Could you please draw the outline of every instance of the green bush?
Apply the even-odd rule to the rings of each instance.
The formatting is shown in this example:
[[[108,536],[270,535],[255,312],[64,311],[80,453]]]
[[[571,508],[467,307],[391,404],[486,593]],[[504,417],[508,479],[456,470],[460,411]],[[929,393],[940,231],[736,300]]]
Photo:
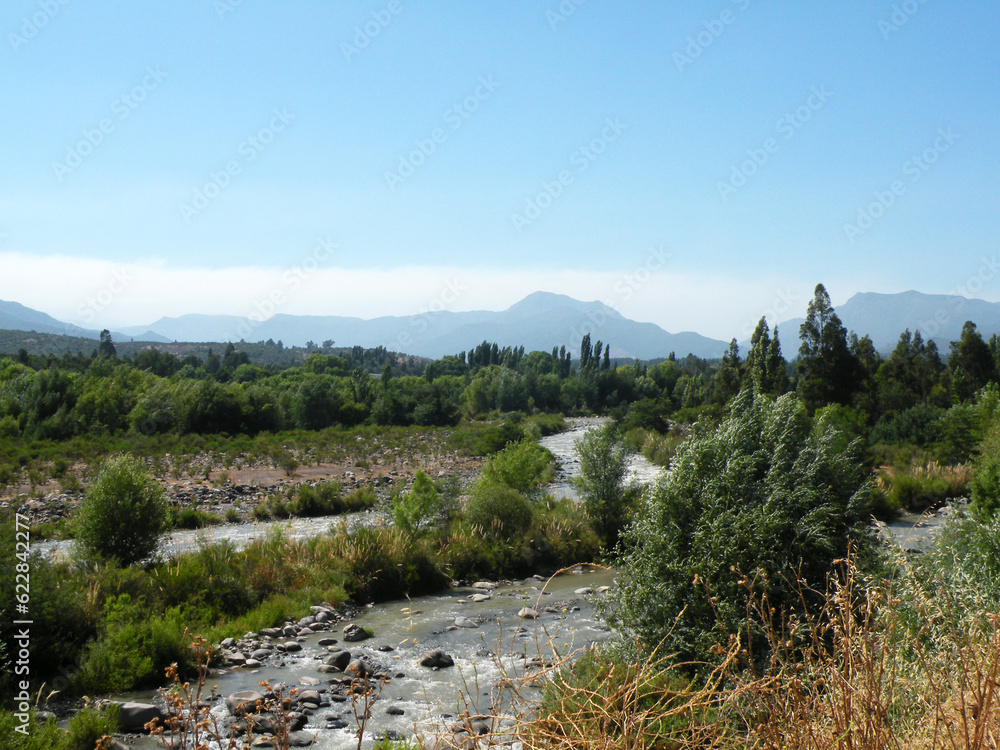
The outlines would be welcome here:
[[[150,558],[157,551],[160,535],[167,523],[168,507],[164,491],[137,459],[126,455],[118,455],[107,460],[89,488],[76,516],[78,553],[85,560],[113,560],[127,566]]]
[[[840,435],[824,420],[815,425],[793,393],[772,401],[749,390],[739,393],[718,429],[691,436],[678,450],[672,471],[654,487],[623,540],[617,584],[605,613],[614,626],[652,648],[659,644],[682,659],[711,660],[711,648],[728,633],[746,632],[749,593],[739,578],[755,579],[765,588],[776,613],[821,605],[824,597],[800,591],[800,579],[822,591],[835,559],[844,558],[853,539],[860,560],[871,550],[869,518],[874,487],[855,442],[842,450]],[[767,647],[756,637],[752,646],[762,657]]]
[[[983,456],[976,466],[969,486],[971,503],[970,509],[978,516],[983,519],[997,516],[997,512],[1000,508],[1000,456],[995,455]]]
[[[522,440],[516,443],[512,443],[490,456],[482,470],[482,477],[487,482],[503,484],[523,494],[530,495],[538,491],[539,486],[554,479],[554,458],[551,452],[531,440]]]
[[[469,525],[481,529],[484,536],[490,539],[508,541],[521,536],[528,530],[532,521],[532,511],[530,502],[525,496],[507,485],[488,481],[481,478],[474,486],[463,516]]]
[[[398,494],[394,497],[392,507],[392,516],[395,526],[406,533],[415,533],[443,526],[448,520],[453,510],[448,498],[439,493],[431,479],[421,470],[417,470],[410,491]]]
[[[67,741],[67,750],[94,750],[97,743],[102,737],[111,736],[119,730],[119,707],[115,704],[109,704],[103,710],[87,707],[75,714],[70,720]]]
[[[613,424],[609,423],[587,432],[576,444],[575,451],[580,459],[580,476],[574,481],[595,529],[608,550],[614,549],[618,542],[619,536],[631,515],[636,495],[626,487],[625,477],[628,467],[629,454],[628,447]]]
[[[67,733],[58,726],[55,718],[49,718],[44,724],[37,721],[33,711],[31,711],[29,730],[26,734],[17,730],[21,723],[13,712],[0,710],[0,746],[6,750],[78,750],[70,747]],[[88,750],[93,750],[92,744]]]

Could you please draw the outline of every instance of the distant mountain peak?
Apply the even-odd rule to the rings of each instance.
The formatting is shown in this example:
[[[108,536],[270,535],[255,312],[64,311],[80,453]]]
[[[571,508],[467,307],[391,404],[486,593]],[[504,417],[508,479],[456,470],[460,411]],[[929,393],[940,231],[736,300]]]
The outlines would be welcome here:
[[[542,314],[560,309],[569,309],[581,311],[592,310],[599,310],[609,317],[622,318],[620,313],[602,302],[598,301],[585,302],[566,295],[544,291],[539,291],[530,294],[507,308],[506,313],[513,313],[521,315],[533,315]]]

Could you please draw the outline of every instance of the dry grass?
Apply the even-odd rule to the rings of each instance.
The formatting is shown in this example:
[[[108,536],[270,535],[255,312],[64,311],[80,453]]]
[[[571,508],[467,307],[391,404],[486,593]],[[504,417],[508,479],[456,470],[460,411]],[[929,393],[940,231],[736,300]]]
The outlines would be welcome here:
[[[687,748],[794,750],[966,750],[1000,748],[1000,615],[983,610],[974,586],[962,591],[941,588],[941,581],[921,580],[902,559],[896,579],[868,584],[850,560],[845,560],[825,593],[825,606],[813,617],[785,617],[770,606],[761,581],[741,580],[752,593],[751,628],[766,635],[767,649],[757,655],[747,648],[748,633],[733,634],[718,650],[716,664],[683,664],[656,653],[630,664],[619,663],[591,649],[571,649],[559,635],[538,626],[534,658],[524,660],[521,669],[508,657],[497,660],[505,677],[494,687],[491,733],[479,740],[486,747],[519,741],[526,750],[676,750]],[[471,738],[460,732],[435,740],[439,747],[460,746]],[[471,704],[464,720],[470,732],[477,708]]]

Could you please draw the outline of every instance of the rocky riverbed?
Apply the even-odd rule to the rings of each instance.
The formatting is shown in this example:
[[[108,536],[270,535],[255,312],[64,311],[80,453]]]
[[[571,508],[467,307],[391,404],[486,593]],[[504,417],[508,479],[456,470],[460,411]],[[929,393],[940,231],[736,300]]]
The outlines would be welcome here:
[[[533,677],[590,643],[610,636],[595,614],[594,605],[612,583],[612,573],[592,568],[579,568],[549,581],[539,576],[521,581],[479,581],[433,596],[341,611],[320,603],[303,619],[217,644],[222,656],[221,666],[210,674],[205,690],[217,693],[204,704],[226,732],[239,732],[250,707],[279,691],[285,696],[294,688],[290,703],[293,745],[327,749],[357,747],[358,713],[371,709],[363,730],[366,748],[383,736],[401,738],[417,734],[427,739],[502,730],[520,709],[509,686],[515,685],[526,698],[537,695]],[[137,731],[139,719],[165,718],[169,709],[160,694],[135,693],[113,699],[126,705],[131,728]],[[262,715],[255,746],[268,747],[269,718]],[[132,734],[126,739],[136,747],[157,748],[155,739]]]

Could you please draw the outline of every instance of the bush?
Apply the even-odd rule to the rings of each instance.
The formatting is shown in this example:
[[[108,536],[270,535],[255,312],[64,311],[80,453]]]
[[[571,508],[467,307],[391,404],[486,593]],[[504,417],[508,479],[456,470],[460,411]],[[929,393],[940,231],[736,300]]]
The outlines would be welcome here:
[[[573,483],[580,493],[595,530],[608,549],[614,549],[631,513],[634,495],[626,489],[625,478],[628,467],[628,446],[618,433],[613,424],[607,424],[588,432],[578,441],[575,450],[580,460],[580,475]]]
[[[482,477],[487,482],[503,484],[521,493],[529,495],[538,491],[539,486],[554,479],[554,456],[546,449],[531,440],[523,440],[507,446],[490,457],[482,469]]]
[[[100,739],[104,737],[109,737],[119,730],[119,707],[115,704],[109,704],[103,710],[87,707],[77,713],[70,719],[68,733],[68,750],[93,750]]]
[[[84,560],[114,560],[126,566],[148,559],[157,551],[160,535],[167,523],[168,507],[164,492],[138,460],[126,454],[111,458],[103,465],[96,479],[91,485],[76,516],[77,528],[77,550]]]
[[[503,484],[487,481],[481,478],[474,487],[465,509],[465,519],[469,524],[482,530],[483,535],[490,539],[508,541],[521,536],[528,530],[532,521],[532,510],[529,500],[515,489]]]
[[[50,717],[45,723],[39,723],[32,710],[30,718],[30,729],[27,734],[17,731],[22,722],[11,712],[0,710],[0,746],[7,750],[70,750],[67,734],[59,727],[54,717]],[[88,750],[94,749],[92,744]]]
[[[421,470],[417,470],[410,491],[404,494],[397,494],[393,500],[392,509],[392,516],[395,526],[406,533],[416,533],[440,526],[446,523],[451,513],[447,499],[439,493],[431,479]]]
[[[650,649],[663,642],[666,649],[684,659],[709,660],[720,629],[731,634],[745,629],[749,596],[737,578],[766,580],[767,592],[775,612],[801,610],[801,605],[817,606],[797,584],[799,578],[821,586],[836,559],[844,557],[853,538],[868,552],[869,518],[874,486],[861,462],[857,443],[840,450],[840,437],[825,421],[814,425],[793,393],[772,401],[747,389],[736,397],[719,428],[688,438],[675,455],[674,470],[656,485],[624,538],[617,585],[606,614],[616,627],[639,638]],[[766,653],[766,644],[757,643],[757,654]]]

